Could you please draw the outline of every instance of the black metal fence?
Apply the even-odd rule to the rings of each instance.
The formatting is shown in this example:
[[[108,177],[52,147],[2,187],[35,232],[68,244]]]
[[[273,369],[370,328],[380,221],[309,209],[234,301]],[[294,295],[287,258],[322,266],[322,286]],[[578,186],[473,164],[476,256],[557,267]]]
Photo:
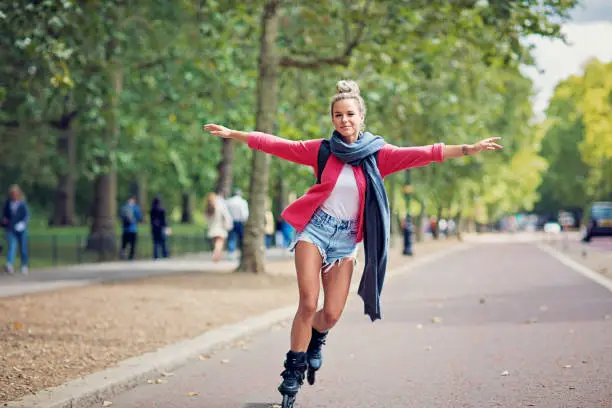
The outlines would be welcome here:
[[[77,264],[101,261],[100,252],[86,249],[87,235],[65,235],[47,234],[41,235],[29,234],[28,241],[29,264],[33,267],[55,266]],[[165,239],[170,256],[175,256],[212,250],[212,243],[205,233],[197,234],[182,234],[170,235]],[[136,244],[135,259],[153,259],[153,240],[149,234],[139,234]],[[104,256],[105,261],[119,260],[119,247],[115,254],[108,254]],[[117,236],[117,243],[120,247],[121,237]]]

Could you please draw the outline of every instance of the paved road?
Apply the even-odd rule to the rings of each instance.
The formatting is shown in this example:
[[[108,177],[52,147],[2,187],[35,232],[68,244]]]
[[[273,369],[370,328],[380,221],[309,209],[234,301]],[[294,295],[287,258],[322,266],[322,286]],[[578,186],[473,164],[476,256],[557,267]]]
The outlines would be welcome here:
[[[325,361],[315,387],[306,385],[298,396],[297,408],[348,407],[482,408],[487,407],[600,408],[612,405],[612,292],[575,272],[551,256],[529,243],[474,244],[467,248],[388,280],[383,297],[383,320],[371,325],[362,313],[362,305],[358,297],[352,297],[342,320],[330,336],[325,352]],[[168,383],[140,386],[114,398],[113,408],[265,408],[281,400],[276,390],[283,357],[288,344],[288,328],[277,327],[248,340],[247,346],[237,345],[218,351],[209,360],[192,362],[165,379]],[[199,396],[187,396],[196,391]]]

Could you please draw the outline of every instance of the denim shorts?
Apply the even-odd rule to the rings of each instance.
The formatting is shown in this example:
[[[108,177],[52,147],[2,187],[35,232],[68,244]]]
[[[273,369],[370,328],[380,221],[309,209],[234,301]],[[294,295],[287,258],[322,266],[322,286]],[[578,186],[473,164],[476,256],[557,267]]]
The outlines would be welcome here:
[[[314,214],[304,230],[297,234],[294,242],[291,246],[290,251],[294,251],[296,246],[299,241],[304,241],[314,244],[318,249],[320,254],[323,259],[322,268],[323,272],[326,272],[345,258],[353,258],[356,264],[357,248],[356,240],[358,228],[357,220],[342,220],[334,217],[319,209]]]

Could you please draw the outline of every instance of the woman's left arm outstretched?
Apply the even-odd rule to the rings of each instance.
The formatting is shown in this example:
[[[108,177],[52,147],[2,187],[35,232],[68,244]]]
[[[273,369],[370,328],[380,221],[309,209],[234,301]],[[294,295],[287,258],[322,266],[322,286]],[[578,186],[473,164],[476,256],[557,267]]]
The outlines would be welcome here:
[[[484,151],[493,150],[497,150],[502,149],[502,146],[497,143],[495,143],[501,139],[500,137],[493,137],[484,139],[474,144],[468,145],[469,144],[457,145],[448,145],[444,147],[444,151],[443,153],[444,159],[449,158],[455,158],[464,156],[477,154]]]
[[[432,145],[409,147],[399,147],[389,144],[385,145],[379,153],[379,168],[382,176],[385,177],[393,173],[415,167],[425,166],[433,162],[441,162],[447,159],[461,157],[467,155],[473,155],[488,150],[497,150],[503,147],[496,143],[500,138],[498,137],[492,137],[480,141],[474,144],[454,145],[446,145],[442,143],[437,143]]]

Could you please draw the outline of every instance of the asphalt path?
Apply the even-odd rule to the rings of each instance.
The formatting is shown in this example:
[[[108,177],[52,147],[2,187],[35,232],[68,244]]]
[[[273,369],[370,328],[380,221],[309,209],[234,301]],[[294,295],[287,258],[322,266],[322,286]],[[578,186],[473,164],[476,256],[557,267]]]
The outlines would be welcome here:
[[[382,299],[383,319],[373,324],[363,315],[361,299],[352,294],[343,318],[330,335],[324,351],[324,363],[315,386],[304,385],[298,396],[296,407],[368,407],[469,408],[498,407],[593,408],[612,407],[612,291],[583,276],[531,243],[475,243],[387,280]],[[278,325],[265,332],[217,351],[208,358],[197,359],[168,376],[160,376],[160,383],[141,385],[114,398],[112,408],[268,408],[281,401],[276,387],[279,383],[283,357],[287,350],[289,328]]]
[[[165,259],[151,260],[119,261],[81,264],[50,268],[34,269],[27,275],[23,275],[17,272],[12,275],[0,271],[0,298],[86,285],[103,282],[114,282],[174,274],[203,271],[224,273],[237,267],[239,260],[223,260],[217,263],[213,262],[211,252],[194,254]],[[289,253],[286,249],[274,248],[265,251],[265,260],[282,260],[291,258]]]

